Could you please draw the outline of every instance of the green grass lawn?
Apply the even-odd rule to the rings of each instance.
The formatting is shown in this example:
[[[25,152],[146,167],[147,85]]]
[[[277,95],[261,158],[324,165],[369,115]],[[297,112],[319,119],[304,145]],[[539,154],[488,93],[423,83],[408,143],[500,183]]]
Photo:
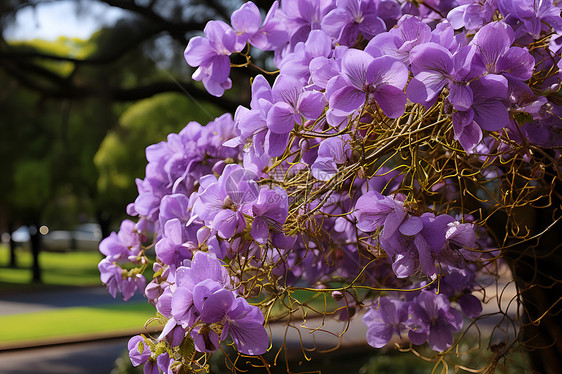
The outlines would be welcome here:
[[[52,286],[86,286],[101,285],[100,276],[97,266],[102,257],[101,253],[96,251],[86,252],[69,251],[67,252],[41,252],[39,260],[42,272],[42,284],[33,287],[48,288]],[[0,245],[0,292],[16,288],[20,289],[29,287],[32,277],[31,269],[32,263],[32,257],[30,251],[22,248],[17,248],[17,254],[18,268],[12,268],[8,267],[9,261],[9,248],[5,245]],[[147,281],[151,281],[153,273],[150,265],[144,275]]]
[[[0,345],[19,342],[45,339],[72,338],[91,334],[127,332],[134,330],[141,330],[147,320],[155,315],[155,308],[148,303],[136,302],[128,304],[87,307],[75,307],[41,312],[12,315],[0,316]],[[159,326],[154,323],[149,326]]]
[[[63,285],[72,286],[78,286],[97,285],[101,284],[97,267],[98,262],[101,260],[102,256],[99,252],[80,252],[71,251],[62,253],[54,252],[41,252],[39,259],[42,272],[43,284],[47,286],[59,286]],[[32,257],[30,251],[21,248],[17,248],[17,268],[9,268],[9,251],[6,245],[0,245],[0,290],[8,288],[29,285],[32,278],[31,268],[32,264]]]
[[[74,337],[95,334],[117,333],[123,331],[141,330],[147,320],[155,315],[155,308],[147,302],[137,302],[128,304],[110,305],[103,305],[92,307],[75,307],[39,312],[0,316],[0,345],[25,341],[32,341],[40,339]],[[9,268],[9,249],[4,245],[0,245],[0,299],[2,293],[23,292],[30,289],[34,291],[53,290],[60,286],[88,286],[101,285],[99,273],[97,266],[102,257],[99,252],[81,252],[71,251],[62,253],[44,252],[40,254],[43,283],[39,284],[31,284],[31,270],[32,258],[30,252],[21,248],[17,250],[18,268]],[[150,268],[145,275],[149,282],[152,278],[152,272]]]

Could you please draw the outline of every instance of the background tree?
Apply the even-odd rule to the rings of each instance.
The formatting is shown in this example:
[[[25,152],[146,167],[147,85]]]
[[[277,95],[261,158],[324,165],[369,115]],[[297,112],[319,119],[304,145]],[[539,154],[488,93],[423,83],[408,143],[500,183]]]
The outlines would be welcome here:
[[[179,132],[186,124],[186,119],[205,123],[220,115],[220,111],[214,106],[210,104],[201,104],[184,95],[172,92],[159,94],[151,98],[143,99],[128,107],[120,117],[116,126],[107,133],[94,157],[94,162],[99,174],[97,183],[98,197],[96,203],[100,212],[108,221],[111,216],[111,222],[122,219],[127,204],[134,201],[137,194],[135,179],[144,177],[146,162],[144,151],[147,146],[165,140],[168,133]],[[109,227],[106,223],[103,228],[107,236]]]
[[[98,31],[87,41],[63,37],[53,42],[40,40],[17,42],[5,40],[5,29],[14,23],[17,13],[25,9],[40,7],[44,1],[12,0],[0,3],[0,73],[5,89],[0,96],[2,134],[11,142],[2,151],[5,156],[2,161],[6,175],[13,175],[21,157],[22,152],[32,146],[40,159],[48,155],[49,197],[35,215],[34,222],[44,220],[56,226],[67,227],[78,220],[77,205],[88,215],[97,217],[106,236],[111,225],[108,207],[120,206],[129,202],[117,199],[126,197],[108,190],[107,174],[101,177],[102,190],[98,192],[98,173],[92,159],[107,132],[117,124],[119,116],[135,101],[166,92],[175,92],[187,97],[185,108],[177,106],[178,114],[174,118],[181,118],[180,113],[197,113],[205,106],[208,112],[218,113],[208,105],[232,112],[249,96],[248,92],[232,92],[229,97],[217,98],[208,94],[201,85],[187,78],[190,73],[182,53],[190,36],[200,31],[207,20],[214,18],[225,18],[239,3],[225,5],[219,2],[185,1],[106,1],[106,5],[122,10],[122,17],[113,24]],[[11,177],[1,188],[6,191],[0,201],[3,219],[10,231],[29,220],[21,216],[21,211],[28,209],[18,205],[9,193],[14,187]],[[76,1],[76,12],[83,15],[95,1]],[[148,134],[143,144],[159,141],[160,136],[150,140]],[[67,211],[66,215],[56,214],[62,206]],[[186,116],[177,124],[183,123],[194,116]],[[249,75],[243,72],[240,77],[247,80]],[[15,265],[15,252],[12,248],[12,261]],[[141,157],[142,147],[137,153]]]

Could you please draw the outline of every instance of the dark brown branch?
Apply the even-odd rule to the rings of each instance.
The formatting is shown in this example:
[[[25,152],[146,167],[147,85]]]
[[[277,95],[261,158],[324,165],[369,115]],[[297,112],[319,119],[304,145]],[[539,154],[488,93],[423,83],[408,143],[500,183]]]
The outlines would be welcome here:
[[[211,95],[204,90],[197,87],[192,83],[176,81],[176,82],[167,81],[155,82],[130,88],[114,87],[103,87],[87,85],[75,85],[70,82],[66,85],[51,87],[47,87],[38,83],[36,79],[32,79],[29,75],[11,67],[5,69],[24,86],[45,96],[58,99],[83,99],[91,97],[103,97],[113,101],[121,101],[119,102],[134,101],[151,97],[157,94],[167,92],[179,92],[184,93],[194,99],[209,102],[220,107],[226,111],[234,113],[238,106],[244,103],[234,101],[228,98],[224,97],[219,98]]]
[[[111,6],[130,11],[143,17],[148,20],[154,25],[162,31],[166,31],[175,39],[184,44],[187,44],[187,39],[185,34],[190,31],[196,31],[203,30],[205,23],[189,22],[190,23],[180,22],[176,22],[164,18],[154,11],[152,6],[150,5],[146,7],[140,6],[131,1],[123,0],[98,0]]]

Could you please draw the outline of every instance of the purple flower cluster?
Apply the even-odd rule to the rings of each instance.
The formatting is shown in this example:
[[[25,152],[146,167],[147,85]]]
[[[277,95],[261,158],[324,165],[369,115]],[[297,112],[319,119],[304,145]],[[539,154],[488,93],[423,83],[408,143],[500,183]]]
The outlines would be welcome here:
[[[370,191],[360,197],[357,201],[355,209],[355,215],[357,222],[357,228],[364,232],[370,232],[381,231],[376,240],[385,252],[393,259],[392,268],[397,277],[404,278],[414,275],[419,268],[428,277],[434,277],[441,273],[447,274],[450,270],[465,266],[467,259],[474,260],[475,253],[470,250],[476,249],[476,238],[472,224],[456,222],[451,216],[445,214],[436,216],[431,213],[425,213],[420,216],[416,216],[408,213],[401,196],[391,197],[382,195],[375,191]]]
[[[240,352],[251,355],[264,354],[269,344],[269,339],[263,324],[264,320],[263,315],[258,307],[252,306],[232,288],[228,272],[214,255],[199,251],[195,254],[190,266],[182,266],[176,270],[176,287],[168,301],[170,303],[158,311],[171,318],[161,334],[161,339],[175,333],[174,329],[179,325],[184,331],[190,331],[197,350],[201,352],[213,352],[219,348],[219,341],[225,340],[227,336],[231,336]]]
[[[554,147],[562,145],[560,136],[562,108],[555,96],[561,85],[562,34],[559,7],[550,2],[488,0],[426,1],[418,7],[409,2],[388,0],[285,0],[272,6],[263,20],[257,5],[249,1],[231,15],[230,23],[209,21],[203,35],[191,39],[184,53],[187,63],[197,68],[192,78],[201,81],[211,95],[219,96],[232,86],[230,54],[241,53],[248,58],[250,47],[272,52],[279,72],[272,84],[261,74],[252,80],[250,105],[238,108],[233,118],[225,114],[205,126],[192,122],[178,134],[169,134],[167,141],[147,147],[146,178],[137,181],[139,195],[127,210],[138,222],[124,221],[120,230],[101,242],[100,251],[107,257],[99,264],[102,279],[114,296],[119,290],[126,299],[146,284],[140,272],[148,265],[144,233],[154,235],[155,275],[144,290],[147,298],[168,322],[158,340],[135,336],[128,345],[133,364],[145,364],[145,372],[176,371],[182,343],[191,342],[199,352],[215,352],[225,340],[232,339],[238,351],[248,355],[264,354],[270,345],[261,308],[246,301],[262,293],[272,303],[298,282],[322,291],[334,279],[351,286],[360,280],[368,289],[402,289],[388,294],[373,291],[360,301],[339,290],[332,295],[343,305],[340,318],[351,318],[356,310],[371,305],[363,318],[369,344],[381,348],[397,335],[439,351],[447,350],[463,325],[462,316],[477,318],[482,310],[481,301],[472,293],[479,289],[475,276],[482,267],[483,246],[476,222],[458,207],[451,212],[442,200],[462,199],[456,179],[440,175],[428,194],[412,173],[403,172],[404,160],[379,139],[408,124],[414,113],[438,113],[439,131],[447,132],[443,138],[484,159],[492,149],[510,153],[510,142]],[[536,40],[551,37],[548,48],[537,47]],[[502,172],[482,170],[483,178],[495,178]]]
[[[231,88],[232,82],[229,77],[230,71],[230,61],[229,57],[232,53],[243,51],[247,42],[263,50],[270,50],[271,46],[285,41],[287,37],[285,32],[280,27],[279,21],[272,18],[278,7],[276,2],[264,19],[263,25],[259,10],[254,3],[248,2],[232,14],[231,21],[232,27],[221,21],[210,21],[206,26],[204,31],[205,37],[199,36],[191,39],[184,53],[185,58],[188,64],[193,67],[198,67],[192,77],[194,80],[201,81],[209,93],[216,96],[222,96],[225,90]]]
[[[364,316],[363,321],[367,327],[367,340],[370,345],[377,348],[384,347],[396,334],[400,340],[405,338],[406,334],[412,343],[419,345],[427,342],[432,349],[438,351],[444,351],[453,344],[453,334],[461,329],[463,325],[462,315],[452,304],[456,304],[468,318],[477,318],[482,310],[482,305],[479,299],[472,295],[472,291],[477,287],[472,270],[466,270],[455,271],[439,280],[439,286],[432,284],[426,285],[422,283],[418,287],[425,287],[420,291],[407,291],[381,297],[375,301]]]
[[[121,224],[119,233],[112,232],[109,237],[105,238],[100,244],[99,251],[107,257],[97,265],[101,275],[101,281],[106,284],[111,295],[115,298],[118,291],[122,294],[124,300],[130,299],[138,289],[142,290],[146,286],[146,281],[142,274],[133,271],[129,272],[118,266],[128,263],[141,264],[145,261],[141,255],[141,244],[143,240],[143,234],[138,231],[134,222],[125,219]]]
[[[137,289],[143,289],[145,284],[144,277],[139,273],[146,264],[143,245],[145,238],[142,232],[158,233],[156,240],[156,251],[164,263],[175,266],[175,261],[190,258],[189,242],[194,240],[198,227],[183,228],[190,217],[189,212],[193,203],[188,199],[196,188],[201,176],[224,169],[226,162],[233,162],[238,159],[240,149],[222,147],[222,143],[233,137],[234,124],[231,115],[223,115],[204,127],[195,122],[191,122],[178,134],[170,134],[167,141],[149,146],[146,151],[148,162],[145,180],[137,180],[139,197],[126,209],[131,216],[138,216],[139,220],[135,223],[129,220],[124,220],[118,233],[113,233],[100,244],[100,251],[107,257],[98,264],[102,282],[107,285],[111,294],[115,296],[118,291],[122,293],[125,299],[129,299]],[[122,269],[127,263],[137,267],[130,271]]]

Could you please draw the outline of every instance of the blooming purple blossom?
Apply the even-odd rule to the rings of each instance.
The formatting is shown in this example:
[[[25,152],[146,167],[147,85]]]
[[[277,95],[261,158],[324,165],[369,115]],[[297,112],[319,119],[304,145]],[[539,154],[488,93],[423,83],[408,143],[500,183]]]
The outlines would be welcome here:
[[[128,275],[125,270],[106,258],[101,261],[98,265],[101,280],[107,287],[110,294],[115,298],[118,292],[121,293],[125,301],[129,300],[134,294],[137,289],[141,290],[145,288],[146,281],[142,274],[136,274]]]
[[[177,287],[172,298],[172,315],[174,319],[170,320],[168,330],[177,323],[185,327],[195,326],[191,333],[197,350],[204,352],[211,352],[217,350],[219,346],[219,339],[224,340],[229,335],[233,338],[240,352],[251,355],[264,354],[269,345],[269,338],[263,326],[263,316],[259,308],[249,305],[245,299],[237,296],[236,292],[231,289],[229,274],[214,255],[202,252],[196,252],[190,267],[182,267],[177,270]],[[222,327],[222,332],[220,336],[209,326],[219,323]]]
[[[332,137],[321,142],[318,151],[317,158],[311,166],[312,175],[319,180],[326,181],[336,175],[339,165],[345,164],[351,155],[350,137],[347,135],[342,136]]]
[[[527,80],[532,76],[534,64],[534,59],[525,49],[518,47],[512,47],[515,38],[513,29],[508,25],[502,22],[494,22],[482,27],[476,34],[470,43],[477,46],[479,55],[482,59],[487,72],[490,74],[508,74],[512,77],[523,81]]]
[[[354,45],[360,32],[366,39],[371,39],[373,36],[386,30],[386,26],[384,22],[378,15],[378,2],[367,0],[336,0],[336,8],[332,10],[322,19],[321,24],[322,30],[335,39],[340,44],[350,46]]]
[[[320,25],[321,21],[331,9],[333,9],[334,5],[332,0],[286,0],[281,3],[282,15],[280,15],[281,19],[285,24],[286,28],[289,32],[290,45],[294,47],[297,43],[306,41],[311,31],[320,29]]]
[[[299,42],[295,47],[293,52],[287,54],[280,65],[280,72],[282,76],[288,76],[299,79],[305,84],[310,76],[309,69],[310,62],[315,58],[320,57],[328,58],[332,52],[332,39],[321,30],[315,30],[310,33],[306,42]]]
[[[286,191],[279,187],[272,189],[264,187],[260,189],[259,195],[257,201],[252,207],[252,212],[254,216],[252,223],[251,235],[257,242],[265,243],[269,236],[270,230],[278,232],[282,232],[282,228],[288,214],[288,199]]]
[[[351,114],[366,103],[376,102],[387,116],[391,118],[399,118],[405,111],[406,97],[403,91],[408,79],[408,72],[406,67],[399,61],[389,56],[373,57],[369,54],[361,50],[349,49],[343,57],[341,79],[338,80],[339,85],[327,93],[330,108],[336,109],[344,113]],[[333,80],[340,78],[336,76]]]
[[[491,21],[497,9],[498,0],[486,0],[482,1],[470,0],[458,0],[460,5],[451,10],[446,17],[452,24],[455,29],[464,28],[468,30],[475,31],[481,28],[485,24]]]
[[[447,298],[443,295],[439,295],[431,291],[423,290],[419,295],[415,297],[409,307],[409,312],[412,316],[407,325],[410,330],[408,335],[412,343],[419,345],[427,341],[430,347],[437,351],[444,351],[452,345],[453,341],[453,333],[459,331],[462,327],[462,317],[458,311],[451,307]]]
[[[548,25],[558,32],[562,32],[562,19],[560,16],[560,7],[556,5],[552,0],[516,0],[512,1],[508,0],[498,0],[498,6],[501,13],[506,17],[508,22],[518,21],[522,23],[522,28],[535,39],[539,39],[543,31],[548,31]]]
[[[139,254],[141,249],[141,244],[142,234],[137,229],[135,223],[129,220],[124,220],[121,224],[120,229],[118,233],[112,232],[109,237],[105,238],[100,244],[99,250],[112,261],[123,262],[130,261],[134,262]]]
[[[129,340],[128,344],[129,356],[133,365],[134,366],[138,366],[148,361],[151,355],[151,351],[149,346],[147,346],[144,340],[144,337],[140,335],[136,335]]]
[[[267,125],[271,133],[282,135],[289,133],[297,125],[302,125],[303,121],[302,118],[309,119],[316,119],[323,111],[326,103],[326,99],[322,93],[314,91],[303,91],[304,86],[297,80],[288,76],[280,75],[276,80],[272,88],[272,98],[275,102],[268,111],[267,120]]]
[[[217,231],[224,238],[231,238],[235,233],[239,233],[246,227],[244,213],[248,212],[251,206],[251,203],[257,199],[259,191],[255,180],[256,176],[251,172],[244,169],[238,165],[227,165],[219,179],[209,183],[199,195],[198,199],[194,204],[193,211],[197,218],[201,219],[206,225]]]
[[[237,34],[227,24],[221,21],[212,21],[207,24],[204,30],[206,37],[196,37],[191,39],[184,53],[185,59],[190,66],[198,68],[193,75],[193,80],[202,81],[209,93],[215,96],[222,96],[225,90],[231,88],[232,82],[229,77],[230,71],[230,62],[229,55],[240,47],[237,43]]]
[[[406,216],[406,212],[403,206],[402,202],[387,196],[382,195],[376,191],[369,191],[363,195],[357,200],[355,214],[357,221],[357,227],[364,232],[371,232],[382,228],[381,236],[384,238],[389,238],[397,231]]]
[[[367,340],[368,344],[376,348],[380,348],[386,345],[395,334],[399,336],[406,329],[404,324],[408,318],[408,303],[402,301],[397,299],[386,297],[381,297],[367,312],[364,316],[363,321],[367,327]]]
[[[409,52],[416,46],[430,41],[432,36],[430,27],[424,23],[417,17],[410,15],[404,15],[398,22],[396,27],[387,32],[379,34],[372,38],[364,50],[370,54],[377,55],[380,53],[385,56],[393,57],[403,62],[404,64],[409,65]]]

